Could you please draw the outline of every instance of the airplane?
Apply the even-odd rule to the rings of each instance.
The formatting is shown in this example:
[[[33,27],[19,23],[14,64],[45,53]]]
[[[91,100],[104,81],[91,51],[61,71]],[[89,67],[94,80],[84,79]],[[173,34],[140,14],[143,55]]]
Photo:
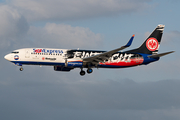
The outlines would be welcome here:
[[[20,71],[24,71],[22,65],[38,65],[43,66],[41,65],[53,66],[55,71],[63,71],[68,72],[75,68],[80,68],[80,75],[82,76],[86,74],[86,72],[82,69],[86,68],[87,69],[87,73],[89,74],[93,72],[93,68],[123,68],[137,66],[142,65],[146,65],[153,62],[157,61],[163,56],[174,52],[174,51],[158,54],[158,52],[161,40],[165,25],[164,25],[159,24],[155,29],[139,48],[134,49],[123,52],[119,52],[122,50],[130,46],[133,40],[134,36],[134,35],[131,37],[127,44],[119,48],[109,51],[88,50],[70,49],[65,49],[43,48],[26,48],[14,50],[14,51],[4,56],[5,59],[11,62],[15,65],[20,66]]]

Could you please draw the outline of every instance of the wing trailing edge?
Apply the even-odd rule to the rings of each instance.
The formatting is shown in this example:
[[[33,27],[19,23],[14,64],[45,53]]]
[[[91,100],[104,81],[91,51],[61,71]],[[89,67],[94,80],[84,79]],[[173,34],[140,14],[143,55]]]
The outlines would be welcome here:
[[[93,62],[97,63],[102,62],[111,56],[113,55],[111,54],[113,54],[130,46],[131,45],[135,35],[132,35],[132,36],[126,45],[123,46],[119,48],[109,51],[93,56],[89,57],[83,59],[84,62]]]

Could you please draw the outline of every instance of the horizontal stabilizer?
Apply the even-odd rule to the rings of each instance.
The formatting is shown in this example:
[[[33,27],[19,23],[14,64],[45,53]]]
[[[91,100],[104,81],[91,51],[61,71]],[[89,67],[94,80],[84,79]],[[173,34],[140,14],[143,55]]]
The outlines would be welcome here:
[[[170,51],[172,52],[160,53],[162,54],[149,55],[148,57],[152,58],[156,58],[161,57],[168,54],[175,52],[176,51]]]

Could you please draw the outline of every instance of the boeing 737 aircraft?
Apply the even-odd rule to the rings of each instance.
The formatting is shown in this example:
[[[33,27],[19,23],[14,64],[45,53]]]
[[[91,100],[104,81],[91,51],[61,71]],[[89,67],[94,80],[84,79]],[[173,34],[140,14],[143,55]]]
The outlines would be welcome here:
[[[74,49],[65,49],[43,48],[27,48],[15,50],[11,53],[7,54],[4,58],[18,66],[21,66],[20,71],[24,70],[23,69],[22,65],[44,65],[53,66],[55,71],[69,71],[75,68],[81,68],[80,75],[84,76],[86,72],[82,69],[87,68],[87,73],[90,73],[89,74],[93,72],[92,68],[123,68],[141,65],[146,65],[152,62],[159,61],[160,57],[174,52],[174,51],[158,54],[158,51],[160,44],[163,32],[165,25],[158,25],[156,28],[140,47],[135,49],[123,52],[118,52],[130,46],[133,40],[134,36],[134,35],[131,37],[127,44],[119,48],[109,51],[84,50]]]

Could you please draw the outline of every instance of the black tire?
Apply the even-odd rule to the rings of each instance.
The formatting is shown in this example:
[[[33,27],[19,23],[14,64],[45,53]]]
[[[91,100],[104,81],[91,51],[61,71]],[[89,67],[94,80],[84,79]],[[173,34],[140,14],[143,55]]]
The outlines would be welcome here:
[[[94,71],[90,68],[91,69],[87,69],[87,73],[89,73],[89,74],[93,72]]]
[[[23,68],[20,68],[20,71],[23,71]]]
[[[80,71],[80,75],[83,76],[85,75],[85,71],[81,70],[83,71]]]

